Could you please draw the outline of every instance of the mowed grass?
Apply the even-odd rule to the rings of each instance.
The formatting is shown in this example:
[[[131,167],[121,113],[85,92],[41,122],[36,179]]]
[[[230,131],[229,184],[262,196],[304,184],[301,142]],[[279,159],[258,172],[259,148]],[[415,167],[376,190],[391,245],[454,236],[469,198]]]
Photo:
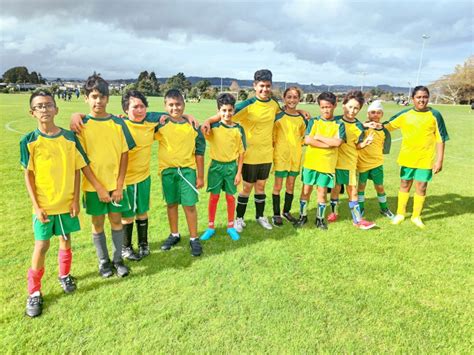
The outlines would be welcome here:
[[[286,353],[300,352],[392,352],[467,353],[472,351],[472,270],[474,193],[472,185],[474,152],[472,146],[474,114],[466,107],[438,106],[444,116],[451,139],[447,144],[444,169],[429,185],[428,196],[423,215],[427,228],[423,232],[407,221],[400,226],[393,226],[379,214],[375,192],[369,183],[367,191],[367,217],[377,222],[379,228],[368,231],[355,230],[350,221],[346,196],[342,199],[340,220],[325,233],[314,230],[315,196],[311,200],[308,227],[298,231],[288,224],[279,230],[264,231],[252,221],[255,211],[252,197],[246,215],[248,223],[240,241],[234,243],[225,234],[225,199],[221,198],[217,219],[217,237],[204,243],[204,255],[198,259],[190,256],[184,215],[180,211],[180,229],[184,237],[180,245],[169,252],[159,252],[160,243],[168,236],[168,224],[157,171],[156,146],[153,150],[152,167],[151,256],[138,263],[133,263],[131,277],[102,280],[97,273],[97,261],[91,238],[89,217],[81,212],[82,231],[73,235],[73,275],[77,276],[78,290],[74,295],[64,295],[57,282],[57,242],[54,238],[46,262],[46,272],[43,280],[44,312],[40,318],[30,319],[23,315],[26,298],[26,275],[32,252],[31,208],[19,163],[19,140],[22,134],[35,129],[36,123],[28,114],[28,95],[0,95],[1,151],[1,270],[1,350],[8,353],[27,352],[146,352]],[[385,163],[386,185],[390,207],[395,210],[399,180],[396,159],[400,145],[400,140],[394,142]],[[87,106],[82,100],[69,102],[59,101],[58,125],[67,127],[71,112],[87,112]],[[187,111],[202,120],[216,111],[213,100],[187,105]],[[199,206],[199,232],[207,226],[207,195],[203,189]],[[120,113],[120,97],[110,97],[110,113]],[[271,216],[272,177],[268,182],[266,215]],[[163,111],[162,98],[150,98],[150,110]],[[403,108],[393,104],[385,104],[386,119]],[[317,105],[299,105],[313,114],[318,112]],[[297,214],[298,198],[294,199],[293,212]],[[301,185],[298,181],[295,193],[299,195]],[[358,117],[365,117],[366,106]],[[393,135],[394,141],[401,136],[398,132]]]

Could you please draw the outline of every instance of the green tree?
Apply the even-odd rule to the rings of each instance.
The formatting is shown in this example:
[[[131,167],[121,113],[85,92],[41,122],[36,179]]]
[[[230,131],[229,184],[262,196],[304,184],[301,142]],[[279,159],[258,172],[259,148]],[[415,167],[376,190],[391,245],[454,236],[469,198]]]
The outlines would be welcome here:
[[[182,72],[179,73],[167,79],[165,86],[166,85],[167,90],[172,89],[177,89],[185,93],[189,91],[191,89],[192,85],[191,83]]]
[[[137,82],[139,82],[143,80],[148,78],[149,76],[149,75],[147,71],[144,71],[140,73],[138,77]]]
[[[211,85],[210,81],[209,81],[206,79],[198,81],[195,85],[195,87],[199,90],[200,94],[204,93]]]
[[[196,87],[192,87],[190,91],[189,90],[188,98],[195,99],[200,97],[200,93],[198,88]]]
[[[20,67],[14,67],[7,70],[3,75],[3,81],[7,83],[22,83],[29,82],[30,80],[30,75],[27,68],[23,66],[18,66]]]

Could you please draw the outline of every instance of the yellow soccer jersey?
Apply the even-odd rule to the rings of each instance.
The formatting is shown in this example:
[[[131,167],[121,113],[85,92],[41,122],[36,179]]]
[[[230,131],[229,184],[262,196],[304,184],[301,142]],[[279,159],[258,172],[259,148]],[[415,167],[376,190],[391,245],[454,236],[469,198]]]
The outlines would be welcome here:
[[[353,122],[349,122],[344,119],[343,116],[337,116],[336,119],[341,120],[345,126],[346,140],[338,149],[338,157],[336,167],[336,169],[349,170],[356,170],[357,168],[358,155],[357,144],[362,142],[364,137],[364,128],[362,124],[357,119]]]
[[[150,171],[151,151],[154,138],[155,129],[159,122],[160,117],[167,113],[153,112],[148,112],[143,121],[139,122],[132,121],[127,118],[125,122],[136,144],[135,148],[129,151],[128,160],[128,164],[125,182],[128,185],[135,184],[143,181],[150,176]]]
[[[229,126],[220,121],[211,125],[210,135],[205,135],[205,139],[210,143],[210,155],[211,159],[221,162],[229,162],[237,160],[240,154],[244,152],[246,148],[246,143],[244,130],[238,123],[233,126]]]
[[[301,114],[292,115],[282,111],[276,115],[273,131],[273,142],[274,150],[273,154],[274,170],[277,171],[290,171],[299,172],[302,158],[302,146],[306,128],[306,121]]]
[[[392,117],[389,121],[384,123],[384,127],[390,130],[401,129],[402,136],[402,140],[400,152],[398,159],[399,165],[411,168],[426,169],[432,169],[436,154],[436,143],[446,142],[449,138],[442,115],[436,110],[432,108],[428,108],[428,110],[423,112],[417,111],[413,108],[402,111]]]
[[[360,172],[365,172],[369,170],[377,167],[383,165],[384,159],[383,154],[389,154],[390,150],[391,142],[391,136],[387,129],[368,129],[365,132],[364,140],[369,134],[374,134],[374,139],[371,144],[358,151],[358,155],[357,170]]]
[[[171,118],[168,118],[163,125],[159,124],[155,130],[155,139],[159,141],[158,160],[160,173],[167,168],[187,167],[196,169],[195,155],[204,155],[205,151],[205,140],[200,130],[193,127],[193,125],[186,120],[181,122],[175,121]]]
[[[338,147],[328,148],[323,148],[308,146],[306,149],[303,166],[308,169],[314,170],[323,173],[327,173],[331,174],[335,173],[335,170],[338,157]],[[327,120],[319,116],[309,120],[305,135],[309,136],[320,135],[329,138],[337,138],[345,141],[346,139],[345,127],[342,121],[334,119],[330,120]]]
[[[98,180],[104,186],[107,191],[114,191],[117,187],[117,182],[122,154],[135,147],[135,143],[124,120],[112,115],[106,118],[96,118],[88,115],[83,119],[84,127],[77,136],[87,155],[90,160],[90,167]],[[95,190],[91,183],[84,176],[82,187],[83,191],[87,191],[91,192]]]
[[[57,135],[49,136],[42,133],[37,129],[23,137],[20,142],[21,164],[24,168],[33,171],[35,176],[36,197],[40,207],[44,209],[50,215],[60,214],[69,212],[74,196],[75,172],[87,165],[89,161],[81,145],[75,136],[73,132],[62,129]]]
[[[240,123],[244,130],[247,142],[247,148],[244,159],[244,164],[255,164],[272,163],[273,159],[273,127],[276,114],[281,111],[279,104],[273,99],[269,99],[264,101],[254,97],[236,104],[236,112],[233,118],[234,121]]]

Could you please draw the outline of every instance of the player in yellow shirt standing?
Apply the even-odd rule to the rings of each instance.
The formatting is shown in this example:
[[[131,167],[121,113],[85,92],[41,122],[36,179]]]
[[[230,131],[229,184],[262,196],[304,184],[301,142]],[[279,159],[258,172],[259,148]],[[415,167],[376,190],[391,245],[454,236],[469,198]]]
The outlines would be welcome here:
[[[210,156],[212,160],[211,164],[209,168],[207,190],[210,194],[208,209],[209,213],[209,222],[208,227],[200,238],[202,240],[209,240],[215,233],[215,219],[217,206],[221,190],[225,191],[226,195],[228,221],[227,226],[227,233],[233,241],[241,238],[234,227],[235,203],[235,198],[234,196],[237,191],[236,187],[241,181],[242,168],[246,144],[245,139],[245,135],[242,127],[232,121],[235,103],[235,98],[229,94],[225,93],[218,96],[217,101],[218,111],[221,121],[211,125],[211,129],[209,134],[205,136],[206,140],[210,143]]]
[[[295,223],[297,219],[292,216],[290,212],[294,194],[294,188],[295,180],[299,173],[301,165],[302,155],[302,146],[307,123],[306,119],[296,109],[301,97],[300,90],[296,87],[288,87],[283,94],[283,98],[285,105],[284,110],[276,115],[273,133],[273,141],[274,149],[273,156],[275,175],[275,179],[272,196],[273,210],[272,224],[278,227],[283,225],[282,216],[291,223]],[[281,214],[280,205],[280,194],[283,183],[283,179],[286,179],[286,187],[284,203],[283,214]]]
[[[181,204],[185,213],[190,235],[191,256],[200,256],[202,252],[202,247],[197,235],[197,213],[196,204],[198,200],[198,189],[203,187],[205,141],[200,129],[196,129],[183,115],[185,106],[184,99],[179,90],[171,89],[165,95],[165,107],[170,117],[156,127],[155,139],[159,141],[158,161],[162,182],[163,192],[167,205],[167,211],[170,228],[170,234],[160,248],[165,251],[169,250],[181,240],[178,228],[178,205]]]
[[[358,150],[358,160],[357,169],[359,174],[358,191],[358,201],[362,215],[364,214],[365,196],[365,190],[368,178],[373,181],[380,207],[380,213],[390,219],[394,219],[394,215],[388,207],[387,199],[383,184],[384,180],[384,169],[383,171],[384,154],[389,154],[391,143],[391,134],[385,129],[381,128],[369,129],[365,131],[365,136],[373,135],[373,142],[362,149]],[[379,123],[383,115],[383,107],[380,100],[375,100],[368,106],[368,121]]]
[[[413,89],[412,96],[414,107],[400,112],[391,118],[388,122],[384,122],[384,127],[390,130],[401,129],[402,141],[398,162],[401,167],[400,174],[401,182],[398,197],[398,203],[397,214],[391,224],[400,224],[405,219],[406,207],[409,197],[409,192],[415,180],[415,190],[412,216],[411,220],[418,228],[426,228],[421,219],[421,213],[426,196],[427,186],[433,175],[438,173],[442,170],[444,158],[445,143],[449,138],[443,118],[440,112],[428,106],[430,94],[428,88],[424,86],[418,86]]]

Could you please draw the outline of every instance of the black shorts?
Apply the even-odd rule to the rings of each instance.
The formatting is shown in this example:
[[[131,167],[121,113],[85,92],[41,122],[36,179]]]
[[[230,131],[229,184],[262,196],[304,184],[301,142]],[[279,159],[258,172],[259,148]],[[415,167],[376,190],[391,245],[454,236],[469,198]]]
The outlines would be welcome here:
[[[244,181],[250,183],[254,183],[258,180],[264,180],[268,179],[270,172],[272,163],[252,164],[245,164],[244,162],[242,169],[242,177]]]

